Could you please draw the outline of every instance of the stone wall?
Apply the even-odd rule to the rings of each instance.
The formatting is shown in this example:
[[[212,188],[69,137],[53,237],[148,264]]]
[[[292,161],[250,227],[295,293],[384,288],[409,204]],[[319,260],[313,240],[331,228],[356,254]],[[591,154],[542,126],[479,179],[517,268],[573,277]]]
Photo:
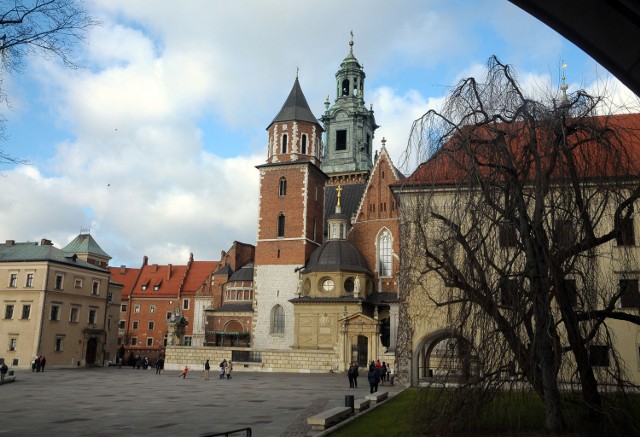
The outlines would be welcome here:
[[[334,369],[337,363],[334,351],[300,350],[264,350],[255,352],[261,353],[262,363],[233,362],[233,371],[295,372],[304,373],[324,373]],[[208,358],[213,371],[217,371],[219,363],[224,359],[231,360],[233,350],[246,351],[251,351],[251,349],[243,348],[192,347],[166,346],[165,370],[181,370],[187,365],[194,371],[204,370],[204,363]]]

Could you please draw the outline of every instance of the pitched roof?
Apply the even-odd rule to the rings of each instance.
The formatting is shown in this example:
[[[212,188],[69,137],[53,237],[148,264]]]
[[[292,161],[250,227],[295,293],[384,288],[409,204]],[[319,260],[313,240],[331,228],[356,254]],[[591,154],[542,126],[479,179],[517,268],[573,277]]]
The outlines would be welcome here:
[[[155,264],[151,265],[143,265],[141,273],[131,294],[134,297],[177,297],[181,289],[187,266],[183,265],[176,266],[174,265],[160,265]],[[142,290],[142,286],[146,286],[146,290]],[[158,290],[154,290],[154,286],[158,286]]]
[[[477,176],[501,178],[506,168],[494,164],[501,163],[519,172],[521,178],[534,178],[534,169],[529,151],[536,148],[544,168],[552,171],[552,178],[560,179],[565,176],[567,167],[566,162],[569,157],[574,161],[579,178],[586,179],[637,176],[640,172],[640,114],[619,114],[605,117],[601,116],[567,120],[568,127],[586,124],[600,133],[597,141],[591,138],[589,130],[571,131],[567,138],[568,156],[556,152],[558,133],[551,124],[536,124],[536,139],[529,138],[530,129],[521,122],[496,124],[478,127],[468,126],[460,130],[433,155],[416,169],[410,177],[392,185],[396,187],[428,185],[449,185],[473,182]],[[491,147],[498,143],[502,147]],[[531,141],[536,142],[531,148]]]
[[[36,242],[25,242],[17,243],[12,241],[6,243],[0,244],[0,262],[53,262],[104,272],[108,270],[86,262],[79,258],[75,253],[65,251],[48,244],[40,245]]]
[[[122,299],[128,299],[135,286],[139,275],[142,269],[138,268],[127,268],[125,265],[120,267],[110,267],[111,277],[112,280],[119,283],[123,285],[122,295]]]
[[[75,253],[84,253],[96,255],[110,259],[111,258],[98,244],[93,237],[89,234],[80,234],[66,246],[62,250],[66,252]]]
[[[366,183],[357,183],[353,184],[347,184],[341,185],[342,190],[341,195],[341,213],[345,215],[350,223],[350,221],[352,216],[356,214],[358,208],[366,188]],[[337,185],[325,186],[324,201],[324,217],[327,218],[334,214],[337,202]],[[327,229],[327,223],[325,218],[324,225],[324,232],[326,235]]]
[[[245,303],[225,303],[220,307],[211,311],[216,313],[233,312],[253,312],[252,304],[249,301],[248,303],[244,302]]]
[[[278,114],[276,116],[270,124],[269,127],[275,122],[294,121],[304,121],[316,124],[322,129],[322,127],[310,109],[305,97],[302,91],[297,76],[290,93]]]
[[[186,293],[192,293],[198,290],[201,286],[210,276],[218,263],[214,261],[192,261],[191,263],[184,282],[182,291]]]

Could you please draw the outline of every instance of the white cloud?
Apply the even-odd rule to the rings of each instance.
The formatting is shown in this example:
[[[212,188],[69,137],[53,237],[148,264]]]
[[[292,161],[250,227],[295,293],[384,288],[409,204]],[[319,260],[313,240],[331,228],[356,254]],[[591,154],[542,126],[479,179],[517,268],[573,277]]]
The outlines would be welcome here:
[[[265,162],[266,127],[284,102],[299,66],[301,84],[312,110],[319,115],[326,95],[335,93],[334,75],[348,50],[349,30],[355,30],[354,52],[367,72],[366,104],[372,103],[380,128],[376,133],[376,150],[383,138],[396,165],[402,165],[412,122],[429,109],[439,109],[449,88],[459,78],[479,74],[487,55],[476,24],[481,13],[510,17],[513,5],[496,6],[491,2],[455,2],[432,0],[421,6],[412,0],[343,2],[336,0],[308,4],[292,0],[269,2],[254,0],[238,2],[167,1],[94,0],[90,5],[103,26],[91,30],[81,56],[88,68],[71,72],[35,58],[28,72],[39,79],[38,100],[11,89],[12,97],[26,113],[41,101],[69,135],[52,146],[53,152],[35,166],[14,168],[2,180],[0,222],[1,238],[21,240],[52,239],[59,248],[67,244],[82,228],[87,226],[104,249],[115,257],[113,264],[139,265],[144,254],[157,263],[185,263],[191,251],[197,259],[213,259],[235,239],[254,244],[257,222],[258,172],[254,166]],[[509,46],[515,53],[524,46],[538,54],[556,46],[557,38],[540,33],[539,40],[525,43],[509,38]],[[533,83],[541,74],[533,70],[522,77],[526,84]],[[410,156],[404,171],[410,171],[415,163]]]

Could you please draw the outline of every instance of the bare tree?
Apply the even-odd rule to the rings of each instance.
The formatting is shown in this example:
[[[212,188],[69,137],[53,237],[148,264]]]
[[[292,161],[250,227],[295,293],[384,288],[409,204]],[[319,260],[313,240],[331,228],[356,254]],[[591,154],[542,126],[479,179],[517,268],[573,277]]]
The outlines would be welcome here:
[[[472,78],[461,81],[451,93],[442,112],[430,111],[413,124],[410,146],[427,160],[395,191],[400,199],[402,215],[401,315],[399,361],[405,367],[411,359],[411,338],[426,313],[411,307],[423,305],[431,309],[428,316],[458,339],[451,348],[457,373],[467,387],[483,394],[508,386],[531,387],[544,402],[547,430],[558,432],[565,429],[562,387],[578,387],[590,418],[602,418],[601,383],[613,384],[622,391],[631,386],[614,327],[622,323],[640,325],[637,279],[625,272],[638,271],[636,261],[628,247],[634,238],[634,206],[640,196],[640,115],[603,116],[595,114],[601,99],[581,91],[535,100],[526,96],[509,67],[494,57],[489,60],[487,78],[482,84]]]
[[[73,50],[76,43],[83,40],[88,28],[100,24],[90,16],[84,6],[82,0],[14,0],[3,2],[0,8],[0,101],[10,108],[10,103],[2,86],[2,78],[22,71],[25,58],[31,56],[42,56],[53,59],[59,59],[67,66],[71,68],[79,67],[73,59]],[[8,155],[0,149],[0,164],[7,164],[23,162],[18,158]],[[2,136],[5,119],[0,116],[0,138],[5,138]]]

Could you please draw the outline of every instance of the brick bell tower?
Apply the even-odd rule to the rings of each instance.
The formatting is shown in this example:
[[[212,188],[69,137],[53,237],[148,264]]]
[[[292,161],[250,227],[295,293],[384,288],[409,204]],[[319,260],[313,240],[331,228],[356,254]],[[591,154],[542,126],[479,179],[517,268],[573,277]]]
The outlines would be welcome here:
[[[293,342],[294,312],[290,299],[298,297],[299,279],[298,271],[303,267],[311,254],[323,241],[323,224],[324,186],[327,176],[320,170],[322,151],[322,138],[323,128],[311,111],[296,76],[293,87],[280,111],[267,128],[268,136],[268,150],[267,163],[257,166],[260,173],[260,190],[258,228],[255,256],[254,284],[255,290],[253,330],[253,346],[257,348],[280,349],[289,348]]]

